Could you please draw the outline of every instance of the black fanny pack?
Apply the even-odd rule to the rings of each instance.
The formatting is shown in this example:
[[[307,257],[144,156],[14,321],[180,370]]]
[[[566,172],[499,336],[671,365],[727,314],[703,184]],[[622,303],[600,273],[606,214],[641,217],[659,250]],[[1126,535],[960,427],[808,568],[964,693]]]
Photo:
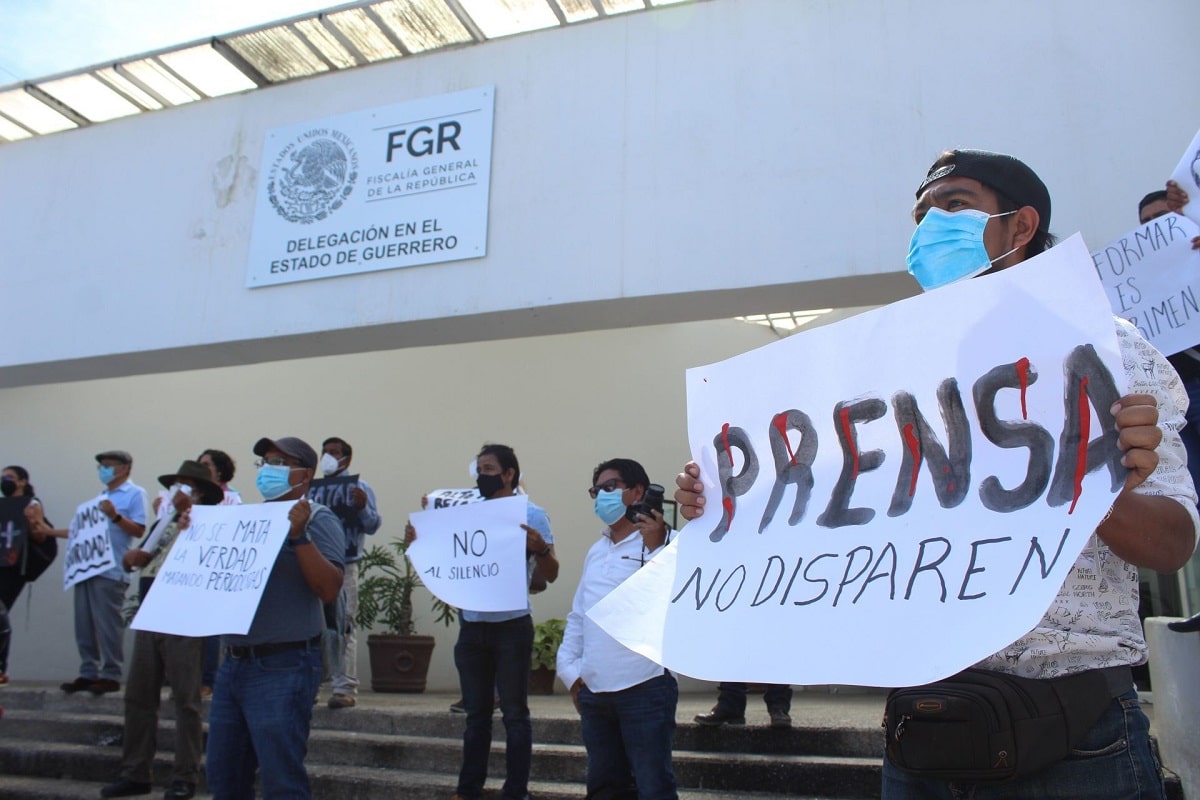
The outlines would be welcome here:
[[[1098,721],[1114,698],[1133,687],[1128,666],[1088,671],[1052,679],[1032,679],[972,668],[933,684],[892,690],[887,699],[884,720],[887,759],[898,769],[921,778],[967,783],[1006,781],[1031,775],[1063,759]]]

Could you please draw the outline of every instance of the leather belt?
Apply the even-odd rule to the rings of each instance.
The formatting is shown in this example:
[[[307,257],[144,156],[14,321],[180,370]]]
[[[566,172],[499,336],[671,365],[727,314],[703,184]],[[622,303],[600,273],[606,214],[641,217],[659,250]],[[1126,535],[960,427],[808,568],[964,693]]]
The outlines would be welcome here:
[[[301,641],[269,643],[254,645],[230,645],[225,648],[225,655],[237,659],[251,659],[260,658],[276,654],[320,645],[322,638],[322,634],[317,634],[312,639]]]

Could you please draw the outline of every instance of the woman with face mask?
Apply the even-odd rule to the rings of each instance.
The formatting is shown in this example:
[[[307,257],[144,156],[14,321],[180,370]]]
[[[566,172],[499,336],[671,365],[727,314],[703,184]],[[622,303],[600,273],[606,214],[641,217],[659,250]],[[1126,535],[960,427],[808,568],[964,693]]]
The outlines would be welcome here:
[[[0,685],[8,684],[7,670],[11,636],[11,628],[8,612],[15,603],[26,583],[37,576],[54,557],[56,550],[56,542],[39,529],[35,530],[35,522],[44,520],[40,503],[36,498],[34,488],[29,482],[29,474],[22,466],[5,466],[0,473],[0,493],[3,497],[3,512],[0,516]]]

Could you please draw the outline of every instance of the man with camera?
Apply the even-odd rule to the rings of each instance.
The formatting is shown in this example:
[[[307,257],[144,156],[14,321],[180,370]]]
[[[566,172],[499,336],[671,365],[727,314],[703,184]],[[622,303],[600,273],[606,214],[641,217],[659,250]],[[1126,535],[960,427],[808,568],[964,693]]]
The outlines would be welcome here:
[[[678,693],[676,680],[667,669],[621,645],[585,615],[588,610],[647,562],[666,543],[668,532],[662,516],[663,487],[650,483],[645,469],[635,460],[619,458],[606,461],[595,468],[589,495],[593,498],[595,514],[607,526],[587,554],[557,658],[557,673],[569,689],[581,718],[582,736],[587,752],[586,784],[589,797],[661,800],[677,798],[671,755]]]

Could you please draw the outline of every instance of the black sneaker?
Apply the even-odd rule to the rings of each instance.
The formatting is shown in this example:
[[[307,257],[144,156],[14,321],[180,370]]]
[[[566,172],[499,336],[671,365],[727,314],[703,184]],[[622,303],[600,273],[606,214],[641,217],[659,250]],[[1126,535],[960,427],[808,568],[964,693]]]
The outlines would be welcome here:
[[[78,677],[72,681],[61,684],[60,689],[69,694],[88,689],[97,681],[82,677]]]
[[[711,711],[705,714],[697,715],[694,718],[694,722],[702,726],[709,727],[719,727],[726,724],[733,726],[744,726],[746,722],[744,714],[740,715],[735,714],[719,707],[714,707]]]
[[[133,781],[123,778],[116,782],[102,787],[100,794],[102,798],[111,798],[135,796],[150,794],[153,784]]]
[[[195,784],[180,780],[174,780],[164,794],[164,800],[189,800],[194,797],[195,791]]]
[[[786,710],[775,708],[777,709],[768,709],[770,719],[770,723],[769,727],[773,729],[790,729],[793,723],[789,714]]]
[[[454,714],[464,714],[466,713],[464,705],[464,701],[460,698],[460,699],[451,704],[449,708],[450,712]]]

